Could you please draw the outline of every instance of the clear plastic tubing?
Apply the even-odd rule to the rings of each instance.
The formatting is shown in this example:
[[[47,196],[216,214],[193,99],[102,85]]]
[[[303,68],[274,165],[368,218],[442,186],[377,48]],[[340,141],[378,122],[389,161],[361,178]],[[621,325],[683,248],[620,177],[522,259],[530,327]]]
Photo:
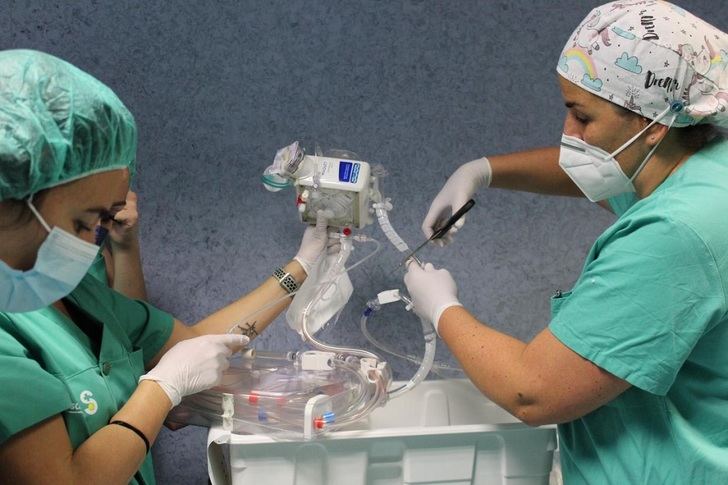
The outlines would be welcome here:
[[[401,252],[409,252],[409,247],[393,228],[388,217],[388,212],[393,207],[389,199],[386,199],[382,202],[373,204],[379,225],[382,230],[392,244]]]
[[[434,362],[436,347],[436,335],[432,326],[426,320],[422,319],[421,320],[425,342],[425,352],[420,366],[415,374],[407,384],[396,390],[390,392],[388,397],[391,399],[398,397],[412,389],[425,379],[431,369]]]
[[[350,254],[352,249],[352,237],[342,236],[340,240],[341,246],[337,259],[331,267],[315,295],[302,312],[302,332],[306,340],[319,350],[330,352],[348,354],[357,356],[361,358],[370,358],[380,361],[379,357],[372,353],[361,349],[335,346],[329,345],[315,339],[310,333],[308,329],[308,318],[312,309],[327,291],[332,284],[335,284],[336,278],[339,274],[352,269],[361,264],[378,252],[380,245],[375,239],[360,237],[360,240],[377,243],[377,248],[373,252],[350,267],[345,269],[344,265]]]
[[[328,429],[336,429],[355,422],[365,417],[374,409],[379,406],[386,395],[381,380],[370,383],[375,386],[373,395],[369,396],[367,389],[369,382],[360,374],[355,366],[349,363],[339,360],[334,360],[335,365],[344,368],[348,368],[359,379],[362,391],[353,405],[348,407],[347,411],[343,416],[338,416],[335,424]]]
[[[368,302],[360,320],[360,327],[363,334],[368,341],[376,347],[386,353],[403,359],[411,362],[415,364],[422,365],[423,359],[417,356],[405,354],[397,351],[376,339],[368,330],[368,322],[370,317],[379,310],[381,305],[375,299]],[[438,362],[433,362],[431,370],[437,373],[437,371],[446,371],[464,373],[461,368]],[[430,331],[431,328],[428,324],[426,331]]]

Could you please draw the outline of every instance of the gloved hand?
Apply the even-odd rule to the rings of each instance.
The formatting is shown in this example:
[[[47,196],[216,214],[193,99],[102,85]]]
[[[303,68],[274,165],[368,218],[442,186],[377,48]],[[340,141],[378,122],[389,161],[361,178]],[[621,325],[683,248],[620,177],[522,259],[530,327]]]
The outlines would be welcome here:
[[[315,225],[307,227],[304,233],[300,247],[294,259],[300,263],[307,275],[308,275],[330,241],[327,228],[329,214],[324,211],[317,211],[317,221]]]
[[[459,167],[448,179],[443,187],[433,201],[422,224],[422,230],[427,238],[431,237],[435,230],[444,224],[447,219],[464,205],[468,200],[472,198],[478,189],[490,185],[492,174],[490,163],[487,158],[483,157],[466,163]],[[465,215],[448,231],[445,236],[434,241],[438,245],[442,246],[451,242],[452,237],[465,222]]]
[[[114,250],[123,250],[128,248],[137,239],[139,215],[137,208],[137,194],[130,190],[127,194],[126,199],[126,204],[122,207],[114,214],[113,218],[101,224],[108,230],[108,234]]]
[[[141,376],[139,380],[149,380],[156,381],[168,396],[173,406],[178,405],[183,397],[192,394],[211,388],[220,383],[223,373],[229,366],[228,357],[249,343],[249,337],[238,334],[214,334],[197,337],[179,342],[167,351],[156,366],[146,374]]]
[[[407,268],[407,272],[404,277],[404,281],[410,295],[415,312],[421,317],[431,322],[437,332],[440,315],[450,306],[462,306],[457,297],[457,286],[449,272],[444,269],[435,269],[433,265],[428,262],[423,268],[411,261]]]

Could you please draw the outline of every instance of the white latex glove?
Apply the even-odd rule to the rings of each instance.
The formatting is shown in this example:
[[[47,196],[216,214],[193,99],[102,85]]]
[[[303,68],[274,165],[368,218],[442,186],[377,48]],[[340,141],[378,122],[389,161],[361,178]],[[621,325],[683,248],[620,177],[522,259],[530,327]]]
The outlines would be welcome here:
[[[466,163],[459,167],[448,179],[443,187],[433,201],[422,224],[422,230],[427,238],[431,237],[435,230],[443,225],[446,220],[472,198],[479,188],[489,186],[492,178],[492,172],[490,164],[487,158],[483,157]],[[448,232],[445,236],[434,241],[435,244],[442,246],[451,242],[454,234],[464,225],[466,216],[462,216]]]
[[[228,358],[232,353],[241,349],[249,343],[249,337],[238,334],[216,334],[197,337],[179,342],[167,351],[156,366],[146,374],[141,376],[139,380],[149,380],[156,381],[167,395],[174,406],[178,405],[183,397],[192,394],[214,387],[220,383],[223,373],[229,366]]]
[[[328,215],[323,211],[317,211],[317,221],[315,225],[307,227],[304,233],[299,250],[294,259],[300,263],[307,275],[310,274],[311,269],[315,264],[329,243],[329,236],[327,231]]]
[[[457,286],[449,271],[442,269],[435,269],[433,265],[429,263],[425,264],[423,268],[416,264],[409,263],[404,281],[410,295],[415,312],[421,317],[431,322],[437,332],[440,317],[447,308],[454,306],[462,306],[457,297]]]

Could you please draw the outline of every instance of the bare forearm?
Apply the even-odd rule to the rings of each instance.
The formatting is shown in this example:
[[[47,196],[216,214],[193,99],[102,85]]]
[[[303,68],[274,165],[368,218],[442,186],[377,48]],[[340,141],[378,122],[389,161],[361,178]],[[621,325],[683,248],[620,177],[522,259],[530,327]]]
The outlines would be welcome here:
[[[472,381],[485,395],[523,421],[532,425],[568,422],[587,414],[613,399],[630,387],[629,383],[609,373],[565,346],[546,328],[527,344],[497,331],[481,323],[462,307],[450,307],[442,315],[439,322],[439,332]]]
[[[239,325],[243,333],[252,339],[258,335],[289,305],[292,300],[273,277],[269,277],[257,288],[245,296],[207,317],[193,326],[195,333],[199,334],[226,333],[233,325]],[[285,271],[290,273],[300,286],[306,277],[306,273],[296,260],[290,262],[284,267]],[[276,300],[281,300],[272,306],[262,311],[257,311]]]
[[[462,307],[451,307],[442,314],[438,328],[441,336],[457,359],[472,382],[488,397],[502,407],[518,417],[521,408],[531,400],[529,388],[531,387],[531,376],[522,359],[527,344],[491,328],[481,323]]]
[[[109,424],[95,433],[74,451],[73,458],[73,474],[76,479],[75,483],[128,483],[139,468],[146,455],[146,448],[142,439],[131,430],[119,425]],[[128,423],[140,430],[152,444],[156,438],[171,407],[171,402],[159,385],[151,381],[142,381],[125,405],[112,417],[111,421],[120,420]]]
[[[113,289],[129,298],[146,300],[147,297],[141,261],[141,254],[137,238],[127,246],[122,248],[112,244],[113,271],[110,275]]]
[[[554,195],[577,196],[584,196],[579,189],[559,166],[558,162],[559,156],[559,147],[548,147],[504,155],[488,156],[492,170],[492,176],[491,187]]]

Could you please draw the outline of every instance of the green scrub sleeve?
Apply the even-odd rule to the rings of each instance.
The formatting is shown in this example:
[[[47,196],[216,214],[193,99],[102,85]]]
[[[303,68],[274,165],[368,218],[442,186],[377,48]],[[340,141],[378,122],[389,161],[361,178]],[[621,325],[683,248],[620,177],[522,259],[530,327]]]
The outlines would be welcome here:
[[[595,245],[582,274],[571,293],[564,295],[552,320],[549,329],[562,343],[593,363],[639,388],[658,395],[666,394],[683,364],[700,338],[720,322],[727,310],[722,282],[713,256],[706,245],[690,227],[663,217],[653,216],[631,222],[613,233],[612,237]]]
[[[170,337],[173,329],[174,321],[172,316],[148,303],[140,300],[131,300],[117,292],[109,291],[113,296],[114,313],[116,314],[135,348],[141,348],[143,352],[144,364],[147,365],[162,348]]]
[[[85,307],[91,302],[103,305],[106,312],[114,316],[134,347],[143,350],[145,367],[161,349],[170,337],[173,329],[174,318],[169,314],[144,301],[130,299],[111,289],[92,275],[88,273],[70,297],[81,307]]]
[[[72,405],[66,388],[62,381],[40,367],[36,361],[27,357],[31,350],[24,347],[13,335],[13,324],[4,316],[0,314],[0,387],[2,394],[0,401],[0,444],[28,426],[69,409]]]
[[[146,366],[163,347],[170,337],[172,333],[174,324],[174,318],[169,314],[161,310],[146,302],[139,300],[129,300],[134,303],[136,312],[140,318],[127,320],[127,330],[132,343],[143,350],[144,365]]]

